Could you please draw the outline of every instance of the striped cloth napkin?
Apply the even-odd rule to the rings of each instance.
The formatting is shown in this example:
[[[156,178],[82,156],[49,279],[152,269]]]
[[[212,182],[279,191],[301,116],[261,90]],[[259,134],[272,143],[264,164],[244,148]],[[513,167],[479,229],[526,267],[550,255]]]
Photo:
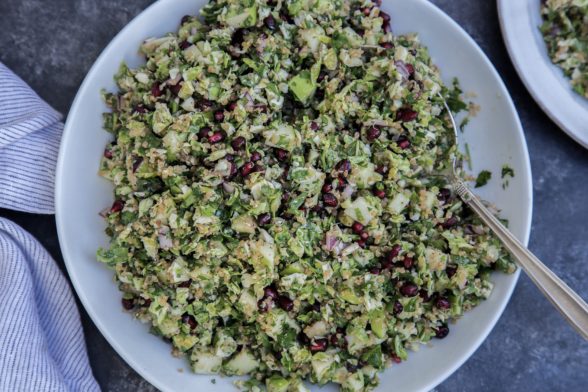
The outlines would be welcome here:
[[[89,365],[79,314],[68,283],[49,254],[32,236],[10,221],[0,218],[0,391],[100,391]],[[53,193],[55,167],[63,125],[60,122],[61,116],[41,99],[20,79],[0,62],[0,207],[26,212],[49,214],[54,214]]]

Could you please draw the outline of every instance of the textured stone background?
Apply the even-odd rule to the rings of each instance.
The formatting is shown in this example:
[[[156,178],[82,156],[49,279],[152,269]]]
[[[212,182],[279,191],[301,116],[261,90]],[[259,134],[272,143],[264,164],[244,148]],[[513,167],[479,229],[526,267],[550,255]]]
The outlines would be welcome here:
[[[490,58],[504,79],[512,95],[524,125],[532,163],[534,190],[534,216],[530,247],[532,251],[584,297],[588,299],[588,231],[586,222],[588,218],[588,151],[576,144],[553,124],[534,102],[515,73],[501,38],[495,2],[487,0],[431,0],[450,15],[469,32]],[[47,101],[65,115],[83,78],[96,58],[114,35],[133,17],[153,1],[147,0],[0,0],[0,60],[22,77]],[[441,391],[502,391],[506,390],[535,391],[585,391],[588,384],[588,344],[571,330],[526,276],[522,275],[511,301],[493,332],[471,359],[436,390]],[[104,391],[155,391],[152,387],[123,362],[98,331],[82,308],[83,324],[94,374]],[[0,215],[16,221],[39,239],[63,268],[53,216],[38,216],[0,210]]]

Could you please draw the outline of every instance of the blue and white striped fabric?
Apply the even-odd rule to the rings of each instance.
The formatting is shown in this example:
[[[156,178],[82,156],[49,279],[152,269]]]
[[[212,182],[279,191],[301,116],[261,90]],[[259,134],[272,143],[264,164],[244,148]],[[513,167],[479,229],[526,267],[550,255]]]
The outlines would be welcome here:
[[[68,283],[49,254],[32,236],[10,221],[0,218],[0,391],[22,392],[37,391],[100,391],[89,365],[79,314]],[[54,172],[62,126],[59,114],[39,98],[26,84],[0,63],[0,207],[22,211],[53,214],[53,194]]]

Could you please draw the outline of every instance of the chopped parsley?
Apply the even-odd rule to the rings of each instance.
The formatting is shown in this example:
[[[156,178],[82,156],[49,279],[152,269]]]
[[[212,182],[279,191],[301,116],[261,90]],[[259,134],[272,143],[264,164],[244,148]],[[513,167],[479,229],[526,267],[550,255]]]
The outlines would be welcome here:
[[[478,175],[476,181],[475,187],[478,188],[486,185],[491,178],[492,177],[492,173],[491,172],[487,170],[482,170]]]

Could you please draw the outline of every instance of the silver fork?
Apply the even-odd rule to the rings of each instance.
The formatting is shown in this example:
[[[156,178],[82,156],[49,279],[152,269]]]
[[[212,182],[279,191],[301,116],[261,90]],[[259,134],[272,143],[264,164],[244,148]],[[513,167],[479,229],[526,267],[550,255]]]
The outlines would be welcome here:
[[[501,241],[517,263],[568,322],[584,339],[588,340],[588,306],[586,302],[524,246],[518,240],[471,191],[468,186],[457,173],[457,158],[454,153],[450,180],[455,192],[481,219],[495,234]],[[439,93],[451,122],[452,128],[453,145],[457,146],[458,141],[457,126],[452,113],[443,96]]]

